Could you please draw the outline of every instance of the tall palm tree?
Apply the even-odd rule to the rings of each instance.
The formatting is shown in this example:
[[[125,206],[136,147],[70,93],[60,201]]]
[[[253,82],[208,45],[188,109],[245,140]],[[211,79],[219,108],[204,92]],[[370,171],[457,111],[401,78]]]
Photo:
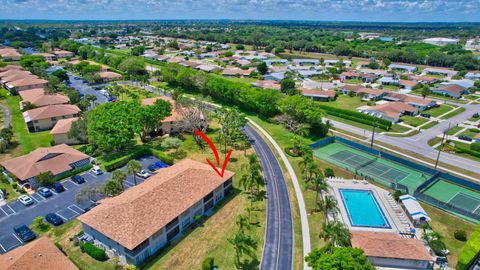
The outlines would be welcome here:
[[[255,257],[255,252],[257,248],[257,242],[255,239],[248,235],[244,232],[239,230],[233,237],[228,239],[228,242],[233,245],[236,255],[235,265],[237,266],[237,269],[240,265],[240,259],[243,254],[247,255],[251,257]]]
[[[324,176],[321,174],[317,174],[310,182],[311,186],[312,186],[316,193],[315,198],[315,202],[314,200],[315,206],[314,211],[317,211],[317,206],[319,205],[319,201],[318,201],[322,191],[323,191],[327,189],[327,185],[325,181],[324,180]]]
[[[136,184],[137,186],[136,178],[136,174],[142,170],[142,165],[137,160],[133,159],[127,163],[127,173],[133,175],[134,179],[135,186]]]
[[[253,205],[254,193],[260,189],[260,187],[264,185],[264,180],[261,174],[261,168],[256,155],[253,154],[248,156],[249,161],[248,166],[245,174],[240,178],[240,184],[245,190],[249,190],[250,194],[251,205]]]
[[[323,225],[322,230],[319,236],[321,238],[325,241],[327,241],[329,250],[332,254],[334,247],[347,247],[352,245],[350,241],[351,237],[349,229],[343,224],[337,221],[332,222],[324,222]]]
[[[321,202],[320,204],[321,208],[325,215],[325,219],[327,220],[328,216],[329,215],[327,215],[329,211],[336,210],[337,208],[337,203],[335,199],[331,196],[325,196],[325,197]]]
[[[121,185],[123,191],[125,190],[124,185],[124,181],[126,180],[127,176],[124,172],[119,169],[116,169],[116,170],[112,172],[111,179],[111,180],[116,181]]]

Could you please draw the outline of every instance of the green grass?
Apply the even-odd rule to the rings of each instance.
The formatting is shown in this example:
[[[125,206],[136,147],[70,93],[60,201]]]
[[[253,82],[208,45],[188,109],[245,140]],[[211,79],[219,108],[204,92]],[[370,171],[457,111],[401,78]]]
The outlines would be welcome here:
[[[6,193],[5,201],[10,202],[15,200],[21,195],[12,187],[13,186],[9,183],[0,182],[0,189],[5,189]]]
[[[438,107],[432,108],[425,111],[424,112],[431,115],[431,116],[436,117],[440,116],[440,115],[444,114],[453,109],[451,106],[443,104],[442,104]]]
[[[129,85],[120,85],[124,90],[125,88],[125,93],[120,94],[117,98],[118,100],[125,101],[130,101],[137,98],[141,100],[141,99],[155,97],[153,96],[158,96],[157,95],[141,88]]]
[[[351,97],[348,95],[340,94],[335,101],[328,102],[327,106],[338,108],[351,110],[355,110],[358,107],[362,106],[367,105],[367,102],[360,100],[362,99],[358,96]]]
[[[431,121],[431,122],[421,127],[421,129],[428,129],[438,124],[438,122],[436,121]]]
[[[20,155],[29,153],[37,148],[42,147],[49,147],[52,137],[48,131],[39,132],[31,133],[28,130],[23,118],[22,113],[19,108],[20,96],[10,96],[4,88],[0,92],[2,98],[5,98],[7,106],[10,110],[13,129],[15,134],[15,138],[20,147]]]
[[[346,82],[344,83],[349,84],[361,84],[364,82],[360,79],[349,79],[344,81]]]
[[[415,127],[417,127],[429,121],[427,119],[420,117],[409,116],[405,115],[407,116],[402,116],[401,119],[405,124]]]
[[[447,131],[446,135],[447,134],[448,135],[452,135],[458,132],[463,129],[463,128],[459,126],[455,126],[451,128]]]
[[[390,90],[393,91],[398,90],[401,88],[397,85],[383,85],[382,88],[386,90]]]
[[[442,139],[443,138],[436,137],[431,139],[428,142],[428,144],[429,146],[433,146],[439,143],[441,143]]]
[[[473,139],[476,135],[480,133],[480,130],[478,129],[472,128],[468,128],[470,129],[467,129],[459,134],[459,136],[463,136],[462,135],[469,137]]]
[[[410,130],[409,128],[401,125],[395,124],[393,124],[390,130],[389,131],[389,132],[402,133],[407,131]]]
[[[236,77],[232,77],[224,76],[224,78],[230,81],[236,82],[247,83],[249,84],[258,80],[257,78],[251,78],[245,77],[247,78]]]
[[[480,120],[480,117],[472,117],[467,120],[471,122],[475,122],[479,120]]]
[[[465,111],[466,109],[462,107],[463,108],[460,108],[449,113],[443,116],[442,119],[448,119],[453,117]]]

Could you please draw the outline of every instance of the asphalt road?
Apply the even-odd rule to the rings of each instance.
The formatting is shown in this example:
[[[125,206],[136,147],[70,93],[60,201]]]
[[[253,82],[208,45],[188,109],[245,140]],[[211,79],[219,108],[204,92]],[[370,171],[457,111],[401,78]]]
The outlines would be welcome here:
[[[99,90],[95,90],[87,83],[80,79],[75,79],[75,76],[70,73],[68,73],[70,83],[69,86],[77,90],[80,94],[85,95],[89,94],[93,95],[97,97],[97,99],[94,103],[101,104],[108,102],[108,98],[102,94]]]
[[[48,198],[44,198],[40,195],[35,193],[30,196],[34,201],[34,205],[25,206],[16,200],[0,207],[0,254],[7,252],[23,244],[13,233],[13,227],[24,224],[29,225],[32,223],[33,219],[39,216],[44,216],[49,213],[56,213],[65,221],[69,221],[77,217],[83,213],[85,205],[78,205],[75,200],[76,193],[85,186],[106,182],[110,177],[110,173],[104,172],[104,174],[97,176],[90,172],[87,172],[82,174],[87,182],[83,184],[79,185],[73,182],[69,179],[63,182],[66,191],[58,194],[54,192],[54,195]],[[145,169],[151,164],[159,160],[151,155],[138,159],[144,169]],[[134,181],[133,176],[129,175],[124,183],[125,188],[129,188],[134,186]],[[137,184],[144,181],[141,177],[136,177]],[[122,170],[127,170],[124,166]]]
[[[262,137],[251,127],[247,125],[244,131],[251,142],[255,151],[259,157],[263,171],[266,184],[267,198],[267,218],[263,252],[260,269],[268,270],[279,269],[293,269],[293,225],[291,208],[287,186],[280,165],[274,154]]]

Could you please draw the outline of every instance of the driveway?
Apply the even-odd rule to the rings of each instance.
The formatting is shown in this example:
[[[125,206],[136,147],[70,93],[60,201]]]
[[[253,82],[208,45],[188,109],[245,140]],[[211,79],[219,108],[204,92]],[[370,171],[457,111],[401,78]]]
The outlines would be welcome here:
[[[102,94],[99,90],[94,90],[94,88],[89,85],[80,78],[76,79],[74,75],[70,73],[68,73],[70,84],[69,86],[73,88],[83,95],[89,95],[87,94],[93,95],[97,97],[97,99],[94,103],[101,104],[108,102],[108,98]]]
[[[54,193],[50,198],[44,198],[40,195],[36,193],[30,195],[34,201],[34,205],[25,206],[16,200],[0,207],[0,255],[23,244],[13,233],[13,227],[24,224],[31,224],[34,218],[40,216],[44,216],[49,213],[56,213],[65,221],[69,221],[84,213],[84,207],[76,203],[75,196],[80,189],[86,186],[106,182],[110,177],[110,173],[106,172],[97,176],[90,172],[86,172],[81,175],[85,178],[86,183],[79,185],[68,179],[62,182],[66,190],[61,193]],[[159,160],[152,156],[146,156],[138,159],[144,169],[153,163]],[[125,183],[125,188],[129,188],[134,186],[133,176],[129,175]],[[142,183],[144,179],[136,177],[137,184]],[[124,166],[121,170],[127,170]]]
[[[267,212],[266,231],[260,269],[293,269],[293,228],[292,213],[288,191],[282,170],[274,154],[262,137],[251,127],[247,125],[243,131],[252,143],[253,147],[259,158],[261,163],[265,180],[267,193]]]

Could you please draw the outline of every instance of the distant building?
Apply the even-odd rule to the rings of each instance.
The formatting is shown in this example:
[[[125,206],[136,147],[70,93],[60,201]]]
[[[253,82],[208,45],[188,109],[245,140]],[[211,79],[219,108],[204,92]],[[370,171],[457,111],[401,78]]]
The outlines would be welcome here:
[[[441,75],[448,77],[452,77],[456,75],[457,75],[458,72],[454,70],[445,68],[425,68],[423,71],[424,74],[428,74]]]
[[[424,43],[426,43],[438,46],[442,46],[456,44],[459,42],[459,39],[444,38],[438,37],[440,38],[428,38],[423,40]]]
[[[466,50],[479,51],[480,51],[480,39],[478,36],[477,38],[471,39],[466,41],[465,48]]]
[[[466,79],[475,80],[480,80],[480,71],[472,71],[474,72],[469,72],[464,76]]]
[[[284,79],[285,77],[285,73],[283,72],[279,72],[275,73],[272,73],[264,75],[263,79],[266,80],[280,81]]]
[[[392,122],[396,123],[400,121],[400,117],[404,115],[415,115],[418,113],[418,109],[412,106],[402,102],[386,102],[373,106],[364,106],[357,108],[357,111],[383,118]]]
[[[405,65],[401,64],[391,64],[388,66],[389,70],[401,70],[407,72],[412,73],[418,70],[416,66]]]
[[[318,65],[320,61],[317,59],[293,59],[292,62],[296,65],[304,66],[305,65]]]
[[[99,72],[98,75],[99,75],[103,83],[114,81],[117,80],[120,80],[122,77],[122,75],[115,72],[107,71],[102,71],[104,72]]]
[[[35,105],[37,107],[41,107],[51,105],[66,104],[70,101],[68,97],[60,94],[45,94],[45,89],[30,89],[32,90],[21,91],[19,94],[22,100],[20,103],[22,108],[28,103]]]
[[[281,86],[279,82],[272,80],[258,80],[254,82],[253,81],[252,85],[259,88],[264,88],[269,89],[280,90],[281,88]]]
[[[23,112],[23,117],[26,124],[30,132],[35,132],[47,130],[51,129],[55,125],[58,120],[63,119],[78,117],[81,111],[76,105],[66,104],[58,104],[56,105],[49,105],[33,109]]]
[[[12,48],[7,47],[5,48],[0,48],[0,58],[6,61],[19,61],[22,55],[16,50],[18,49]]]
[[[441,85],[437,87],[433,88],[431,88],[431,92],[435,94],[437,94],[451,97],[455,98],[459,98],[464,94],[468,94],[469,90],[466,88],[456,84],[451,84],[447,85]]]
[[[301,88],[300,91],[301,91],[303,96],[307,97],[313,100],[320,101],[330,101],[335,99],[336,97],[336,92],[333,90],[312,89],[311,89]]]

